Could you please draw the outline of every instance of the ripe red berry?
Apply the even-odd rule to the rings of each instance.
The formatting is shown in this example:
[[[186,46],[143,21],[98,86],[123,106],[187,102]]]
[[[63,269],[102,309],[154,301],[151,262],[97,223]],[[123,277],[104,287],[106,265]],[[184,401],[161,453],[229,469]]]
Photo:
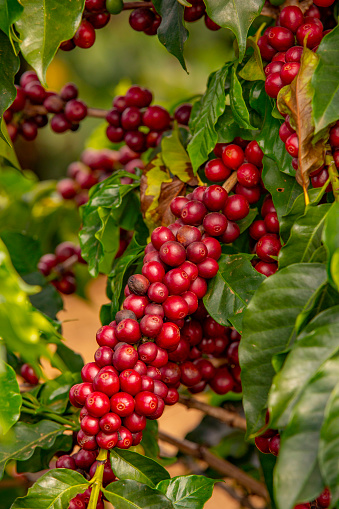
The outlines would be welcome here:
[[[89,451],[94,450],[97,448],[97,444],[95,436],[85,434],[81,428],[77,435],[77,441],[81,448],[82,448]]]
[[[268,263],[263,261],[259,261],[255,266],[255,270],[260,273],[268,277],[274,274],[278,269],[278,264],[276,263]]]
[[[198,20],[204,15],[205,11],[205,6],[203,2],[199,1],[197,1],[190,7],[185,7],[184,12],[184,20],[187,22],[193,22]]]
[[[107,395],[100,392],[93,392],[88,396],[87,396],[85,404],[88,411],[90,415],[97,417],[102,417],[105,413],[109,412],[110,406],[109,399]]]
[[[90,435],[96,435],[99,431],[100,430],[99,425],[99,420],[98,418],[87,415],[81,420],[81,428],[85,434]]]
[[[218,211],[222,209],[227,201],[228,195],[225,189],[218,185],[212,185],[207,187],[204,193],[203,197],[203,201],[208,210],[213,211]]]
[[[266,76],[268,76],[274,73],[280,73],[281,70],[284,64],[283,62],[279,61],[272,61],[265,67],[264,71]]]
[[[173,405],[177,403],[179,399],[179,394],[176,388],[169,388],[168,391],[166,398],[164,398],[164,401],[166,405]]]
[[[156,343],[160,348],[168,349],[175,348],[178,344],[180,340],[180,331],[178,326],[170,322],[164,323],[160,332],[156,339]]]
[[[135,410],[138,414],[146,416],[150,415],[156,410],[158,402],[155,394],[148,391],[140,391],[135,397]]]
[[[103,326],[97,331],[96,336],[96,340],[99,346],[107,346],[111,348],[114,348],[117,344],[118,342],[115,333],[115,328],[110,326]]]
[[[134,312],[137,318],[138,319],[142,318],[145,312],[146,307],[149,302],[148,298],[145,296],[130,295],[124,300],[123,307],[125,309],[127,309]],[[133,325],[134,330],[133,328],[135,335],[136,334],[135,330],[135,326]],[[146,276],[149,281],[152,282],[150,278]],[[129,328],[130,326],[132,329],[132,327],[129,323]]]
[[[113,433],[119,429],[121,425],[121,418],[115,413],[109,412],[99,419],[99,426],[103,433],[108,434],[108,435]]]
[[[194,226],[186,225],[179,227],[176,237],[177,241],[181,244],[186,248],[192,243],[198,241],[200,241],[201,237],[201,233],[199,229]]]
[[[204,171],[205,171],[205,175],[207,179],[213,182],[223,182],[229,177],[231,173],[231,169],[226,166],[221,159],[217,158],[209,161],[206,163]]]
[[[121,390],[122,391],[132,395],[133,396],[138,393],[141,389],[141,377],[139,373],[132,369],[128,369],[121,372],[119,377]]]
[[[132,85],[128,90],[125,95],[125,99],[127,106],[134,106],[139,108],[143,108],[148,106],[152,101],[152,93],[147,89],[136,85]]]
[[[151,236],[151,241],[156,250],[160,250],[161,246],[166,242],[171,241],[175,241],[175,237],[169,228],[161,226],[155,228],[152,233]]]
[[[163,305],[152,303],[151,303],[147,305],[145,309],[145,314],[154,315],[164,318],[164,312],[162,306]]]
[[[232,375],[226,367],[221,367],[216,369],[215,375],[213,377],[209,382],[209,384],[213,391],[220,395],[225,394],[231,391],[234,387],[234,381]]]
[[[82,407],[85,403],[87,396],[89,396],[93,391],[93,387],[91,383],[82,383],[74,386],[74,394],[73,392],[74,397],[78,404],[82,405]]]
[[[113,352],[113,351],[110,347],[104,346],[100,346],[96,351],[94,355],[95,360],[96,364],[102,368],[102,367],[107,366],[112,364]]]
[[[237,173],[237,178],[239,183],[246,187],[250,187],[251,188],[257,185],[260,181],[261,176],[259,171],[256,166],[250,163],[244,163],[238,168]]]
[[[223,234],[226,230],[227,226],[227,219],[224,214],[216,212],[211,212],[204,217],[203,224],[206,234],[213,236],[219,236]],[[190,260],[193,261],[195,260]]]
[[[276,53],[276,51],[269,43],[268,38],[266,34],[265,34],[259,38],[258,42],[258,46],[263,60],[270,62]]]
[[[190,291],[184,292],[181,296],[186,302],[188,306],[188,315],[190,315],[194,313],[197,310],[198,306],[198,300],[197,295]]]
[[[101,431],[96,435],[96,440],[97,444],[100,448],[108,450],[113,448],[117,445],[118,439],[118,432],[110,433],[112,434],[107,434],[102,431]]]
[[[163,304],[165,315],[169,320],[176,320],[181,319],[186,317],[188,313],[188,305],[186,301],[181,297],[177,295],[170,295],[167,299]]]
[[[215,258],[213,259],[217,260],[220,258],[221,254],[221,246],[219,241],[213,237],[206,237],[202,240],[205,245],[206,244],[208,257]]]
[[[75,462],[77,467],[83,469],[89,469],[96,459],[98,452],[96,451],[89,451],[81,449],[80,450],[74,457]]]
[[[132,433],[134,433],[139,432],[144,430],[146,426],[146,417],[135,412],[133,412],[133,413],[123,419],[123,423],[126,428]]]
[[[307,35],[307,40],[306,45],[309,49],[313,49],[315,47],[320,43],[323,36],[322,27],[315,22],[308,22],[303,24],[298,28],[296,36],[299,46],[303,46]]]
[[[255,220],[251,225],[249,229],[249,233],[252,238],[256,240],[258,240],[264,235],[268,233],[264,220]]]
[[[83,382],[85,382],[92,383],[95,377],[99,372],[100,371],[100,367],[94,362],[90,362],[90,363],[85,364],[81,370],[81,375]]]
[[[63,455],[58,458],[56,462],[56,468],[67,468],[72,470],[76,470],[76,464],[74,458],[68,455]]]
[[[189,287],[189,290],[197,295],[198,299],[202,299],[206,293],[207,291],[207,284],[204,278],[203,278],[199,276],[193,281],[192,281]]]
[[[323,492],[321,494],[316,500],[319,507],[320,506],[322,508],[327,508],[330,506],[331,502],[331,493],[329,489],[327,488],[325,488]]]
[[[203,219],[207,212],[205,205],[201,202],[196,200],[191,200],[184,206],[181,213],[181,217],[184,223],[184,224],[188,224],[194,226],[198,226],[202,223]]]
[[[152,23],[154,19],[154,13],[150,9],[141,7],[133,10],[132,11],[129,18],[129,23],[132,28],[136,31],[143,31],[151,27]]]
[[[287,85],[291,83],[297,75],[299,71],[300,67],[300,63],[298,62],[289,62],[285,64],[284,64],[280,73],[282,81],[283,81],[284,85]]]
[[[237,223],[234,222],[229,220],[227,226],[226,230],[224,233],[221,237],[221,241],[226,244],[234,242],[239,236],[240,234],[240,229]]]
[[[223,211],[227,218],[233,221],[242,219],[248,215],[249,211],[249,204],[246,198],[241,195],[236,194],[229,197],[227,201]]]
[[[195,385],[201,381],[202,377],[202,376],[199,370],[196,365],[189,361],[186,361],[180,365],[181,375],[181,382],[188,387],[191,387]]]
[[[202,242],[194,242],[188,246],[187,251],[187,257],[189,261],[195,263],[199,263],[203,261],[207,256],[207,249],[206,245]]]
[[[158,348],[153,342],[147,342],[140,345],[139,344],[138,350],[138,354],[140,359],[144,362],[149,363],[153,361],[156,357]]]
[[[138,355],[136,351],[132,346],[127,344],[123,344],[119,349],[114,351],[113,358],[113,364],[115,368],[119,371],[126,369],[134,368],[135,364],[138,359]]]
[[[302,25],[304,17],[301,9],[297,6],[287,6],[281,11],[279,19],[281,26],[287,28],[295,34],[300,25]]]
[[[16,90],[16,96],[12,104],[11,103],[10,109],[12,112],[16,112],[20,111],[24,108],[26,100],[26,94],[24,90],[20,86],[16,85],[15,84]]]
[[[293,157],[298,157],[298,150],[299,148],[298,135],[295,133],[288,137],[285,143],[285,147],[288,153]]]
[[[168,241],[163,244],[160,249],[159,254],[162,261],[166,264],[172,267],[176,267],[180,265],[185,261],[186,257],[186,253],[185,249],[179,242],[173,241]]]
[[[160,304],[164,302],[168,296],[168,290],[166,286],[162,283],[158,282],[151,284],[148,290],[148,296],[151,301],[155,302]]]
[[[256,246],[256,253],[259,258],[264,261],[271,262],[275,261],[270,256],[277,256],[280,250],[281,246],[280,240],[277,235],[271,234],[267,234],[260,238]]]
[[[176,121],[180,124],[184,125],[188,125],[191,112],[192,108],[192,104],[186,103],[188,104],[183,104],[177,107],[174,113],[174,117]]]
[[[198,264],[198,266],[199,276],[206,279],[210,279],[216,276],[217,273],[219,269],[219,265],[217,261],[213,258],[207,257],[204,261]]]
[[[268,39],[269,44],[278,51],[282,51],[283,52],[287,50],[294,45],[294,37],[293,33],[289,29],[282,26],[276,26],[269,28],[266,32]]]
[[[266,215],[264,220],[266,228],[269,233],[279,233],[279,223],[277,214],[275,212],[271,212]]]
[[[116,127],[113,125],[109,125],[106,129],[106,134],[108,139],[113,143],[118,143],[124,140],[124,130],[120,127]]]
[[[103,368],[95,377],[93,381],[93,389],[98,392],[101,392],[105,394],[110,397],[119,391],[120,387],[119,379],[116,373],[110,370]]]
[[[34,370],[33,367],[26,363],[22,365],[20,369],[20,373],[22,377],[25,381],[31,385],[36,385],[39,383],[39,379]]]
[[[169,114],[167,110],[160,106],[155,105],[148,107],[143,115],[143,124],[148,127],[152,130],[157,131],[162,131],[169,127],[171,119]]]
[[[69,121],[74,122],[78,122],[84,119],[87,115],[87,107],[85,103],[84,102],[77,99],[73,99],[66,103],[65,109],[64,111],[66,116]]]
[[[286,141],[294,132],[292,128],[290,128],[286,122],[283,122],[279,129],[279,136],[281,140],[285,143]]]
[[[95,35],[95,31],[93,25],[87,20],[83,19],[80,25],[73,38],[75,45],[81,48],[90,48],[94,44],[96,36]]]
[[[119,392],[113,396],[110,400],[111,411],[121,417],[125,417],[131,414],[134,410],[134,401],[133,397],[129,394],[124,392]]]
[[[280,73],[276,72],[271,74],[267,77],[267,78],[265,82],[265,90],[267,94],[268,95],[273,98],[277,98],[279,92],[284,85],[280,75]]]
[[[222,158],[223,162],[227,167],[233,169],[231,170],[236,170],[244,161],[244,152],[240,146],[233,144],[231,144],[227,146],[222,150]]]

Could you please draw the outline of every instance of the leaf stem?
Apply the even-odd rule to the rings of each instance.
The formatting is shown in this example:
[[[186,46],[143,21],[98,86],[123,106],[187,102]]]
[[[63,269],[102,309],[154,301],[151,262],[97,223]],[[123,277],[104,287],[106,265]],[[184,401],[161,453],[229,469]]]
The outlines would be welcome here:
[[[97,461],[99,462],[95,472],[95,474],[90,482],[92,486],[91,494],[89,502],[87,509],[96,509],[99,496],[102,486],[104,467],[106,460],[107,462],[108,451],[104,449],[100,449],[99,456],[98,454]]]
[[[25,413],[32,415],[39,415],[61,424],[67,425],[74,429],[75,428],[75,424],[74,422],[57,415],[57,414],[41,411],[40,411],[35,408],[35,410],[25,406],[22,408],[22,412]]]
[[[306,186],[303,183],[303,188],[304,196],[305,206],[309,205],[310,201],[307,190]]]
[[[191,398],[180,394],[179,400],[179,404],[180,403],[188,408],[192,408],[203,411],[204,413],[217,419],[231,427],[237,428],[246,431],[246,422],[245,418],[241,417],[236,411],[227,410],[221,407],[214,407],[206,403],[200,401],[194,398]]]

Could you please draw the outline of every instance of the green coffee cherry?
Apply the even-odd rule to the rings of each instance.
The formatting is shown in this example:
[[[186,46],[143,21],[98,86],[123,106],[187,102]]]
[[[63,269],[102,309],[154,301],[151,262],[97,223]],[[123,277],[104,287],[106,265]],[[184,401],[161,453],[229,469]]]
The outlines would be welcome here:
[[[123,9],[123,4],[124,6],[123,0],[106,0],[106,9],[110,14],[114,14],[115,15],[120,13]]]

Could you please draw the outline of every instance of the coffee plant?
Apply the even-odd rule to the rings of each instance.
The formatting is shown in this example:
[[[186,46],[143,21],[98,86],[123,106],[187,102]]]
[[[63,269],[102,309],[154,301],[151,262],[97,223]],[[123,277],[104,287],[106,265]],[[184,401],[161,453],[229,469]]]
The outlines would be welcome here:
[[[120,0],[4,0],[0,6],[1,71],[0,194],[0,485],[3,509],[104,509],[110,503],[117,509],[200,509],[211,496],[216,482],[246,508],[297,509],[339,508],[339,52],[338,1],[332,0],[224,0],[162,0],[127,2]],[[77,83],[64,83],[58,92],[50,89],[45,75],[58,50],[79,52],[96,44],[96,30],[124,21],[122,10],[129,11],[129,29],[156,37],[186,71],[184,49],[190,24],[202,18],[200,39],[209,31],[227,34],[231,43],[226,62],[208,77],[206,88],[193,97],[180,97],[167,109],[154,100],[153,91],[140,85],[124,86],[107,110],[82,100]],[[85,365],[80,354],[67,347],[58,314],[63,308],[62,295],[76,292],[84,298],[86,283],[99,276],[107,279],[107,299],[100,311],[101,328],[93,332],[93,360]],[[71,137],[91,117],[101,122],[76,161],[70,159],[59,180],[39,180],[33,168],[23,170],[19,162],[20,143],[39,140],[39,129],[51,129],[51,139],[61,133]],[[159,429],[157,421],[172,404],[198,409],[205,414],[199,425],[182,440]],[[189,473],[171,478],[165,466],[180,461]],[[161,446],[165,441],[177,447],[177,456],[166,456]],[[46,373],[46,362],[59,373],[52,379]]]

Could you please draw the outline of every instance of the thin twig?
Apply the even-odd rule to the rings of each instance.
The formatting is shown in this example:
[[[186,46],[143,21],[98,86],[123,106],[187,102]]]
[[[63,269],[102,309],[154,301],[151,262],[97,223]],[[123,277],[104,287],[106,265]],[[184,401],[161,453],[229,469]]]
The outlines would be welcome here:
[[[218,457],[212,453],[205,447],[185,439],[181,440],[161,431],[158,434],[159,439],[177,447],[181,452],[203,460],[212,468],[219,472],[224,476],[234,479],[245,488],[249,491],[267,500],[268,500],[268,494],[264,484],[254,479],[233,464],[223,459]]]
[[[237,171],[233,171],[233,172],[230,176],[224,183],[222,187],[229,193],[237,183]]]
[[[206,403],[200,401],[196,399],[181,395],[179,398],[179,402],[184,405],[188,408],[193,408],[201,411],[208,415],[217,419],[231,427],[240,429],[246,431],[246,419],[242,417],[236,412],[227,410],[221,407],[214,407]]]
[[[136,2],[125,2],[123,8],[123,10],[129,10],[139,8],[141,7],[146,8],[150,8],[154,7],[152,2],[134,1]]]
[[[106,117],[109,112],[109,110],[106,110],[98,108],[87,108],[87,116],[98,118],[106,118]]]

